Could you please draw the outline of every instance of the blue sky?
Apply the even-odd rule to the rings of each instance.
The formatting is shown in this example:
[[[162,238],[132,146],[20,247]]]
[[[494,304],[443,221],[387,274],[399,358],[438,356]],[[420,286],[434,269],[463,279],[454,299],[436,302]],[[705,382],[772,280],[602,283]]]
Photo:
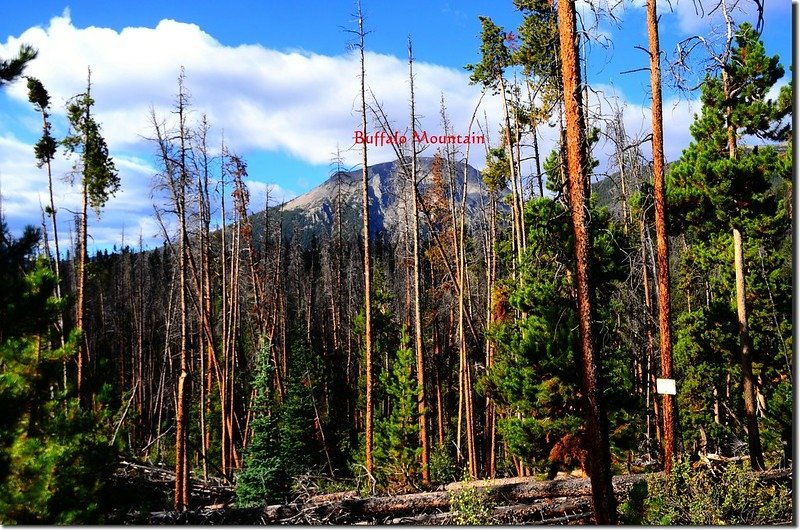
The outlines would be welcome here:
[[[121,243],[123,230],[128,244],[142,236],[150,247],[164,240],[153,217],[152,176],[157,171],[153,145],[144,140],[152,131],[147,118],[151,108],[160,116],[169,117],[181,65],[185,68],[195,118],[206,112],[212,125],[212,142],[218,145],[224,135],[227,146],[248,160],[253,204],[262,204],[266,186],[272,186],[271,196],[287,199],[305,192],[327,179],[334,150],[341,149],[348,165],[356,165],[358,157],[352,147],[352,132],[358,125],[356,63],[347,45],[354,38],[344,30],[354,28],[355,3],[297,0],[292,2],[183,0],[166,2],[121,0],[116,2],[41,0],[35,3],[7,2],[0,18],[0,58],[12,55],[22,41],[32,43],[41,53],[27,72],[41,79],[52,95],[55,136],[65,134],[64,101],[84,89],[87,65],[92,67],[96,110],[122,178],[122,190],[107,206],[100,219],[90,217],[90,229],[98,248]],[[464,65],[479,60],[479,15],[489,16],[498,24],[513,32],[521,19],[511,1],[399,2],[364,0],[367,29],[367,82],[400,129],[407,121],[406,38],[412,35],[417,66],[415,83],[423,129],[439,132],[439,104],[443,95],[454,128],[465,130],[480,90],[468,84]],[[607,113],[616,105],[623,109],[629,135],[644,138],[649,132],[649,80],[647,72],[621,73],[647,66],[647,55],[636,46],[647,47],[643,0],[625,1],[615,7],[616,23],[602,17],[593,31],[613,44],[605,47],[595,42],[589,52],[589,76],[597,115]],[[27,102],[23,81],[0,93],[0,181],[5,216],[14,231],[41,218],[39,203],[46,195],[46,174],[34,165],[31,146],[40,132],[38,117]],[[662,49],[671,54],[677,41],[694,33],[707,34],[719,21],[713,17],[698,17],[693,0],[674,0],[660,4]],[[675,158],[689,141],[688,126],[697,107],[697,94],[679,93],[665,89],[668,158]],[[764,38],[768,53],[779,53],[788,72],[792,40],[791,5],[783,0],[767,0]],[[78,190],[57,179],[57,199],[62,227],[68,226],[69,210],[77,209]],[[478,114],[488,122],[490,139],[496,141],[500,105],[497,98],[486,97]],[[752,18],[751,0],[740,0],[736,20]],[[373,150],[371,163],[392,159],[390,149]],[[60,157],[54,176],[67,174],[71,163]],[[543,131],[541,142],[547,150],[554,139],[552,131]],[[483,155],[474,151],[469,160],[480,169]],[[586,24],[594,22],[581,2]]]

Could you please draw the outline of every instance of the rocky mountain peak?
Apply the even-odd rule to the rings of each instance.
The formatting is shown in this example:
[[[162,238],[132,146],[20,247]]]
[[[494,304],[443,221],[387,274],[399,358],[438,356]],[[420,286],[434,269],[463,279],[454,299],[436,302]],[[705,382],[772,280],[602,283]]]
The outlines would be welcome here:
[[[283,212],[285,234],[288,228],[304,241],[330,231],[335,219],[336,209],[340,207],[342,211],[343,228],[350,232],[361,230],[362,189],[362,171],[358,170],[335,172],[323,183],[310,191],[287,202],[278,208]],[[411,189],[409,178],[410,169],[404,168],[400,161],[394,160],[368,166],[371,236],[391,239],[403,225],[410,207]],[[488,209],[489,195],[480,173],[474,167],[466,165],[467,181],[467,217],[472,219],[481,211]],[[464,162],[449,163],[442,159],[442,179],[445,193],[457,202],[461,202],[464,180]],[[417,170],[419,194],[424,197],[433,184],[434,157],[419,157]],[[291,229],[285,222],[290,221]],[[420,219],[424,227],[425,221]]]

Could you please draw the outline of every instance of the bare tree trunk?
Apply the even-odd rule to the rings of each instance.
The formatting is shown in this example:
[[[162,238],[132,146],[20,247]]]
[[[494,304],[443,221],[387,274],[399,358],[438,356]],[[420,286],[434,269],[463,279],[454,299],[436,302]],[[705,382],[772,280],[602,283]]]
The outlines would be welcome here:
[[[86,268],[88,260],[88,178],[85,174],[82,178],[82,204],[78,245],[79,243],[79,262],[77,278],[76,328],[82,331],[81,339],[77,349],[77,389],[80,405],[87,409],[90,405],[85,384],[87,376],[89,361],[88,339],[85,328],[86,298],[85,288],[86,280]],[[91,89],[91,72],[89,68],[87,76],[87,97],[90,97]],[[86,122],[90,121],[90,105],[86,104]],[[84,155],[84,174],[87,170],[85,153]],[[88,132],[84,142],[85,146],[89,144]]]
[[[225,162],[226,150],[223,144],[222,152],[221,197],[221,249],[220,253],[221,269],[221,357],[222,368],[219,380],[220,420],[220,448],[221,454],[220,465],[223,476],[228,476],[229,449],[227,444],[226,427],[228,423],[226,402],[229,373],[229,352],[227,346],[227,342],[229,322],[228,317],[229,293],[227,255],[227,238],[225,200]]]
[[[373,348],[372,325],[371,288],[372,288],[370,246],[369,187],[367,147],[366,140],[362,145],[362,204],[363,226],[363,263],[364,285],[365,329],[365,362],[366,380],[365,399],[366,403],[365,424],[365,466],[368,473],[372,474],[374,468],[373,463],[373,427],[374,421],[373,384]],[[366,89],[365,79],[364,20],[360,0],[358,6],[358,29],[360,60],[361,128],[364,140],[367,136]]]
[[[468,466],[470,477],[477,478],[477,456],[475,451],[474,406],[473,387],[464,326],[466,317],[465,312],[465,281],[466,273],[465,236],[465,220],[466,172],[465,168],[465,176],[464,187],[459,215],[458,252],[457,268],[459,277],[458,306],[458,339],[460,358],[462,383],[460,387],[463,393],[463,398],[465,421],[465,430]]]
[[[592,457],[589,462],[589,469],[591,474],[593,511],[596,524],[614,524],[616,520],[616,501],[613,493],[607,418],[603,405],[600,375],[600,361],[594,338],[593,325],[595,321],[593,278],[591,268],[591,237],[587,215],[586,178],[587,158],[583,118],[575,6],[572,0],[558,0],[559,29],[565,101],[566,135],[569,192],[573,230],[575,242],[576,286],[580,336],[585,414]]]
[[[737,312],[739,324],[739,336],[741,347],[741,356],[744,400],[751,467],[755,470],[764,470],[764,464],[762,447],[760,441],[754,380],[752,365],[752,353],[749,335],[745,295],[745,279],[742,236],[738,229],[733,229]]]
[[[653,156],[653,168],[657,259],[657,278],[658,288],[660,349],[661,353],[661,378],[673,379],[672,333],[671,326],[671,304],[668,238],[666,228],[666,198],[664,172],[663,130],[660,63],[660,53],[656,7],[656,0],[647,0],[647,11],[652,98]],[[664,441],[664,471],[667,475],[671,471],[673,459],[677,457],[677,425],[676,396],[663,393]]]
[[[209,162],[207,144],[207,134],[209,126],[204,115],[203,118],[199,150],[200,164],[198,168],[198,202],[200,226],[199,246],[200,268],[199,273],[193,266],[194,283],[197,296],[197,309],[199,325],[198,339],[200,367],[199,385],[200,391],[199,417],[200,425],[200,450],[203,469],[203,479],[208,480],[208,448],[210,444],[210,431],[207,426],[207,417],[210,411],[209,395],[212,389],[213,337],[211,331],[211,299],[210,264],[211,260],[210,229]]]
[[[516,255],[517,260],[521,260],[523,251],[525,246],[524,223],[522,217],[521,205],[522,203],[520,199],[521,191],[518,187],[518,183],[515,159],[514,154],[514,140],[512,140],[512,133],[510,117],[504,80],[502,76],[498,76],[498,81],[503,105],[506,147],[508,151],[510,176],[512,188],[512,221]]]
[[[228,312],[228,329],[226,361],[228,365],[228,380],[226,384],[227,393],[226,400],[227,407],[225,431],[227,437],[228,455],[228,468],[238,467],[238,455],[235,443],[236,439],[235,432],[235,427],[238,422],[235,407],[235,390],[237,359],[237,338],[239,334],[239,294],[238,289],[240,276],[241,224],[237,218],[233,232],[231,246],[231,258]]]
[[[445,428],[444,409],[443,382],[440,367],[441,359],[441,348],[437,322],[434,320],[433,329],[433,341],[435,365],[435,371],[434,369],[437,407],[437,422],[438,448],[441,449],[445,446]]]
[[[46,157],[45,164],[47,169],[48,181],[49,203],[49,209],[48,214],[50,218],[53,234],[55,254],[53,261],[53,270],[56,278],[55,289],[55,294],[57,299],[61,299],[61,287],[60,254],[56,213],[53,190],[52,177],[52,167],[50,155]],[[64,347],[65,343],[64,315],[61,309],[59,309],[57,319],[60,346]],[[49,134],[48,112],[46,108],[42,106],[41,110],[44,136]],[[66,360],[64,363],[64,387],[66,390]],[[51,258],[48,247],[48,257]],[[45,244],[47,244],[47,239],[45,236]]]
[[[533,133],[533,138],[534,156],[536,163],[537,180],[539,193],[539,198],[544,197],[543,184],[543,173],[541,167],[540,154],[539,150],[538,135],[538,130],[537,121],[534,121],[532,133]]]
[[[178,383],[176,414],[176,476],[174,498],[174,510],[186,510],[189,504],[189,477],[187,444],[188,438],[188,422],[190,402],[189,395],[189,382],[190,366],[188,348],[188,306],[186,298],[187,290],[187,267],[186,258],[188,251],[188,237],[186,225],[186,195],[188,180],[186,155],[185,102],[186,97],[183,84],[183,75],[180,76],[178,101],[180,156],[179,179],[175,199],[179,225],[179,293],[180,327],[180,372]]]
[[[88,407],[85,383],[88,361],[88,340],[84,329],[85,307],[85,287],[87,256],[87,225],[88,195],[87,182],[84,180],[82,195],[82,207],[80,219],[80,227],[78,240],[79,248],[79,261],[77,278],[78,282],[77,288],[76,319],[75,327],[83,332],[77,349],[77,391],[82,408]]]
[[[421,280],[420,267],[419,221],[418,202],[417,175],[416,128],[412,42],[409,36],[408,44],[411,126],[411,169],[410,173],[411,195],[411,202],[413,254],[413,275],[414,301],[413,305],[414,321],[414,337],[416,360],[417,382],[419,389],[418,399],[419,433],[421,447],[422,480],[426,485],[430,480],[430,474],[429,465],[430,453],[427,423],[427,415],[425,381],[425,369],[422,325],[420,284]]]
[[[648,274],[646,240],[646,228],[645,213],[642,209],[639,222],[640,230],[640,239],[642,263],[642,281],[644,290],[645,312],[644,321],[646,342],[645,347],[647,359],[647,373],[644,379],[647,413],[647,434],[649,439],[650,433],[650,415],[649,411],[651,390],[654,390],[655,379],[653,369],[653,360],[654,356],[653,347],[653,337],[651,321],[652,311],[652,304],[650,290],[650,282]],[[661,425],[660,420],[661,416],[660,409],[656,400],[653,401],[654,414],[654,420],[656,427],[656,438],[661,441]]]
[[[493,296],[497,274],[496,235],[496,222],[497,200],[496,193],[492,190],[490,200],[490,219],[487,263],[486,312],[486,318],[487,326],[493,319]],[[497,420],[497,410],[489,397],[487,397],[486,405],[487,409],[486,418],[489,445],[488,464],[488,477],[494,477],[496,473],[497,449],[497,438],[496,434]],[[486,335],[485,340],[486,362],[487,370],[492,368],[494,364],[495,346],[491,338]]]

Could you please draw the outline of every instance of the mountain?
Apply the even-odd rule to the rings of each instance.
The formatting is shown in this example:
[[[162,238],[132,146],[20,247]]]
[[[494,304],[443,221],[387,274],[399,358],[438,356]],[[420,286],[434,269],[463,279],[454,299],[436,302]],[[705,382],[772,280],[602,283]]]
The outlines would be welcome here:
[[[273,209],[282,221],[284,238],[298,238],[302,246],[306,246],[316,238],[330,233],[334,223],[337,202],[342,205],[343,231],[349,235],[362,233],[362,170],[336,173],[316,188]],[[368,167],[371,237],[389,241],[398,234],[406,219],[406,209],[409,186],[406,174],[398,161],[374,164]],[[488,210],[489,199],[488,192],[479,171],[467,164],[467,218],[474,222],[481,211]],[[419,157],[418,162],[419,193],[423,196],[432,184],[433,157]],[[453,165],[454,196],[457,203],[461,201],[464,178],[464,162]],[[424,229],[426,225],[424,216],[420,213],[420,224]],[[506,210],[505,202],[498,206]],[[443,167],[446,180],[448,173]]]

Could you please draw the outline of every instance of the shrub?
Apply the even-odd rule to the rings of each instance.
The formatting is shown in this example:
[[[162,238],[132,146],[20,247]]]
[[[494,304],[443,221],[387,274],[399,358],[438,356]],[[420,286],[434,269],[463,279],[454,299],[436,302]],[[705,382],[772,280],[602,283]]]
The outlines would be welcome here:
[[[646,484],[640,483],[631,490],[628,500],[620,506],[620,519],[628,524],[699,525],[733,524],[738,525],[760,525],[792,522],[792,498],[790,489],[780,484],[762,484],[748,473],[749,467],[733,463],[716,475],[707,469],[692,469],[687,462],[675,465],[672,473],[667,477],[660,475],[649,478]]]
[[[430,456],[429,466],[431,483],[435,485],[446,484],[457,481],[462,472],[459,467],[455,462],[454,454],[448,450],[448,446],[453,444],[446,444],[443,446],[434,448]]]
[[[476,488],[468,483],[468,478],[465,473],[461,489],[450,492],[450,523],[456,525],[468,525],[472,526],[493,524],[492,511],[492,506],[489,500],[486,490]]]

